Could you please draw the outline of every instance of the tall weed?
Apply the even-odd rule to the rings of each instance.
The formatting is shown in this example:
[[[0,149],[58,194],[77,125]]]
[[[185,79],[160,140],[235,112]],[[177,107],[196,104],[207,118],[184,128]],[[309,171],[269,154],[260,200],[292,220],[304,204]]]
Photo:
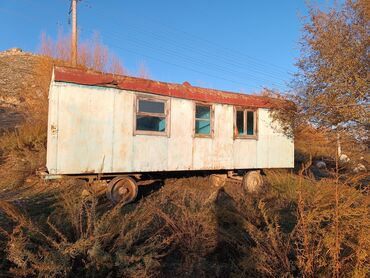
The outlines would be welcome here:
[[[267,172],[266,181],[270,184],[263,193],[244,196],[237,183],[227,184],[224,189],[210,187],[207,178],[195,178],[168,180],[163,188],[138,202],[127,206],[118,205],[112,208],[90,184],[81,184],[72,179],[60,183],[62,190],[58,197],[58,202],[44,218],[36,218],[22,211],[16,203],[1,202],[0,211],[7,217],[9,225],[3,226],[2,235],[7,237],[6,249],[11,275],[22,276],[57,277],[61,276],[128,277],[159,277],[163,276],[200,277],[287,277],[298,276],[306,277],[331,276],[334,272],[333,263],[337,239],[340,244],[339,262],[341,277],[366,277],[369,273],[369,236],[367,232],[369,225],[369,197],[364,193],[345,184],[338,185],[339,239],[335,231],[335,182],[331,180],[316,181],[279,171]],[[82,187],[90,193],[81,196]]]

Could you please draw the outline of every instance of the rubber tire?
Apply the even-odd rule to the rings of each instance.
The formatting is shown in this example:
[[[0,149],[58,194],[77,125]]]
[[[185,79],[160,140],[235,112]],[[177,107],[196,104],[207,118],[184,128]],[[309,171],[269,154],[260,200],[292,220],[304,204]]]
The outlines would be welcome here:
[[[242,185],[244,193],[247,194],[255,193],[259,193],[262,191],[263,187],[264,184],[263,179],[260,173],[260,171],[248,171],[244,176],[242,181]]]
[[[123,204],[127,204],[135,200],[137,196],[138,192],[138,188],[137,184],[133,178],[126,176],[118,176],[111,180],[108,185],[107,191],[106,193],[108,198],[113,204],[117,204],[118,203],[123,202]],[[122,191],[126,189],[127,193],[125,197],[123,192]]]

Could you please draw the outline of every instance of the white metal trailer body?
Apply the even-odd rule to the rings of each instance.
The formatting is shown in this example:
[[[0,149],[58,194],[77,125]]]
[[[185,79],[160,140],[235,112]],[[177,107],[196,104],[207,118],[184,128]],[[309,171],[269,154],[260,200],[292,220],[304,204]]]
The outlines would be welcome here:
[[[246,138],[235,137],[236,109],[240,105],[208,101],[201,101],[169,95],[160,95],[156,93],[135,91],[120,88],[117,84],[86,84],[83,77],[89,73],[63,68],[55,68],[50,86],[47,152],[47,168],[50,175],[113,173],[134,173],[168,171],[213,170],[280,168],[292,168],[294,164],[294,144],[292,139],[287,137],[272,121],[268,108],[251,106],[255,114],[255,134]],[[138,99],[152,99],[165,102],[166,118],[165,117],[166,133],[156,134],[136,132],[137,124]],[[195,107],[198,103],[210,106],[212,111],[211,130],[210,136],[197,136],[194,132],[196,118]],[[79,78],[71,79],[62,77],[56,78],[56,70],[63,74],[69,71],[78,74]]]

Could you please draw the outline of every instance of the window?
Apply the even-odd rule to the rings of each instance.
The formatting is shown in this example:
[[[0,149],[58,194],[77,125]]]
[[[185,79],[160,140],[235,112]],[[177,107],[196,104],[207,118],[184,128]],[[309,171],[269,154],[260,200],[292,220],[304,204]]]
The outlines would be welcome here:
[[[235,137],[238,138],[257,138],[257,112],[253,110],[252,110],[237,108],[235,111]]]
[[[140,134],[167,135],[167,100],[147,98],[138,97],[136,103],[135,134]]]
[[[212,118],[213,114],[212,107],[211,105],[196,104],[195,109],[195,135],[201,137],[208,137],[212,135]]]

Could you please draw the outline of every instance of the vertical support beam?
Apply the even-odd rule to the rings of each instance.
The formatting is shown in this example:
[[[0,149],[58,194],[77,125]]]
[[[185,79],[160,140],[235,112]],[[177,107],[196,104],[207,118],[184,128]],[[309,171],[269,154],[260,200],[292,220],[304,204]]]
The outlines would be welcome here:
[[[71,3],[72,9],[72,31],[71,50],[71,62],[73,67],[77,66],[77,0],[70,0],[73,2]]]

